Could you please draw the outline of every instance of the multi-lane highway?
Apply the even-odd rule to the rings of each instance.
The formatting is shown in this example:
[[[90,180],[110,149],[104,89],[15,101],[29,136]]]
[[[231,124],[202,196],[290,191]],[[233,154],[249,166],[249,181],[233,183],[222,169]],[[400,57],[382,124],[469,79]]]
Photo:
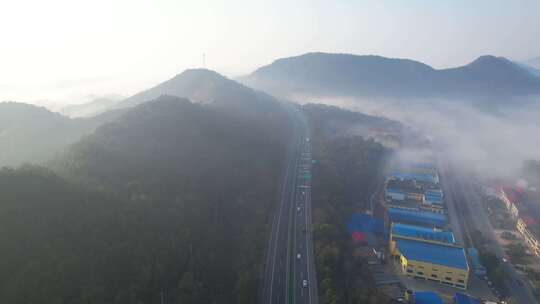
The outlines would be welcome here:
[[[312,167],[311,144],[307,124],[303,115],[297,108],[291,105],[286,105],[287,109],[293,119],[292,140],[291,149],[280,192],[279,200],[273,220],[266,256],[265,272],[262,289],[261,302],[267,304],[317,303],[317,289],[313,248],[312,241],[311,216],[311,181]]]

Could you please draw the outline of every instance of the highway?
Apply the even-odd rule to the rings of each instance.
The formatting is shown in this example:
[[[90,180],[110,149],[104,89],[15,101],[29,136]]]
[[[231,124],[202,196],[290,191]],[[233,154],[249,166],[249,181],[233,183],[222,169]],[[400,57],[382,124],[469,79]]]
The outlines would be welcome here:
[[[475,225],[475,229],[479,230],[482,234],[489,242],[493,251],[501,260],[505,254],[504,250],[497,241],[491,224],[482,206],[482,200],[472,187],[473,183],[470,177],[463,174],[459,175],[445,164],[439,167],[440,172],[451,192],[458,195],[454,198],[454,202],[458,203],[466,204],[470,213],[471,218],[474,218],[473,224]],[[508,275],[508,279],[504,281],[508,291],[511,295],[518,303],[527,304],[531,304],[538,303],[531,291],[526,285],[517,283],[518,279],[526,283],[526,279],[516,272],[513,266],[509,263],[502,263],[504,271]]]
[[[312,164],[311,145],[307,123],[303,115],[296,106],[287,104],[285,106],[293,121],[292,140],[290,152],[279,195],[277,207],[274,215],[266,255],[264,276],[262,281],[261,302],[267,304],[318,303],[317,288],[311,222],[311,168]]]

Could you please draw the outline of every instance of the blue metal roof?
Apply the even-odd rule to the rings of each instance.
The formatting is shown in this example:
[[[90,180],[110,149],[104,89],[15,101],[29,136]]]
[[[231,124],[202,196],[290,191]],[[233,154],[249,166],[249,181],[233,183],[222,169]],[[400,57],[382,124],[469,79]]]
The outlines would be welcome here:
[[[467,262],[464,250],[463,248],[436,244],[413,240],[403,239],[396,239],[396,244],[399,252],[409,260],[413,260],[423,262],[468,270]]]
[[[414,295],[414,299],[416,304],[443,304],[442,300],[437,293],[428,291],[424,291],[422,292],[415,292]]]
[[[435,184],[438,183],[438,178],[437,180],[436,174],[426,173],[409,172],[405,172],[398,170],[394,170],[391,174],[390,176],[396,179],[410,180],[414,180],[422,182],[427,182]]]
[[[456,293],[454,297],[454,302],[457,304],[481,304],[481,302],[480,301],[465,294],[461,293]]]
[[[442,227],[448,223],[444,214],[432,212],[424,211],[418,211],[408,210],[396,208],[388,208],[388,214],[390,218],[393,222],[401,222],[414,224],[418,224],[430,226],[435,226]]]
[[[425,193],[425,202],[429,204],[434,204],[441,205],[442,203],[443,195],[441,191],[431,190],[427,190]]]
[[[447,243],[455,243],[455,241],[453,233],[449,231],[445,231],[437,230],[430,228],[416,226],[399,223],[394,223],[392,229],[392,234],[394,235],[407,237],[418,238],[435,241]]]

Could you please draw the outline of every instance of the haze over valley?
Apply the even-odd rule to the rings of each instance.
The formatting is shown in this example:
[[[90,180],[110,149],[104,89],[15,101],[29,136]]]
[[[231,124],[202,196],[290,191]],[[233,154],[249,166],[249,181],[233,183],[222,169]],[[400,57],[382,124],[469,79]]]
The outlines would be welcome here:
[[[0,11],[0,34],[3,38],[0,62],[0,303],[237,304],[524,303],[540,302],[540,78],[540,5],[537,1],[413,2],[402,4],[389,1],[199,1],[25,1],[3,5]]]

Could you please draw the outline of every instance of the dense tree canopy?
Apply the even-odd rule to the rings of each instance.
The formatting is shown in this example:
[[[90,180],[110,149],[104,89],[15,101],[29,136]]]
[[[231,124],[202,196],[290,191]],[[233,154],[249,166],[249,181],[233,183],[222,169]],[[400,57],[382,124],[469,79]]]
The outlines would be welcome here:
[[[41,168],[4,169],[0,177],[0,260],[3,271],[0,275],[0,300],[6,303],[159,303],[162,292],[168,303],[252,303],[256,301],[270,219],[272,213],[287,142],[285,116],[260,113],[247,117],[192,103],[187,100],[174,97],[162,97],[155,101],[141,105],[129,111],[117,121],[103,126],[74,146],[68,153],[51,164],[61,177]],[[64,180],[77,181],[75,185]]]
[[[313,156],[317,163],[314,168],[313,191],[313,211],[316,265],[319,287],[320,303],[330,304],[343,303],[385,303],[386,299],[376,292],[365,263],[362,259],[353,254],[354,246],[346,231],[346,225],[354,212],[365,210],[374,185],[380,180],[380,175],[389,151],[376,142],[352,135],[340,136],[344,133],[328,132],[328,119],[321,120],[320,117],[332,118],[344,125],[352,123],[357,124],[376,125],[385,122],[376,118],[357,116],[357,120],[348,113],[340,113],[339,109],[310,105],[306,109],[312,132]],[[332,115],[321,113],[321,111],[329,111],[338,115]]]

